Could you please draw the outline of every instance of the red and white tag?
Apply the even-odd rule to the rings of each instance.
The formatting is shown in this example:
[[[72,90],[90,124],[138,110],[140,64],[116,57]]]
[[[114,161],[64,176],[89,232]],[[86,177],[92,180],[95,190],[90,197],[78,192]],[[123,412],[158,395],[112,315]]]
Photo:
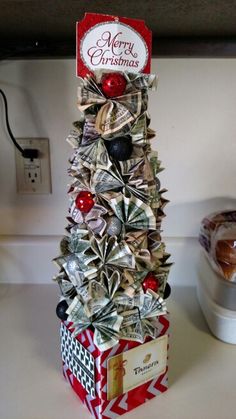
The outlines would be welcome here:
[[[81,22],[77,22],[77,33],[76,37],[77,43],[76,59],[77,65],[76,75],[84,77],[88,74],[92,74],[95,70],[102,69],[118,71],[126,71],[136,73],[150,73],[151,49],[152,36],[151,32],[145,25],[144,21],[122,17],[90,13],[86,13],[84,18]]]

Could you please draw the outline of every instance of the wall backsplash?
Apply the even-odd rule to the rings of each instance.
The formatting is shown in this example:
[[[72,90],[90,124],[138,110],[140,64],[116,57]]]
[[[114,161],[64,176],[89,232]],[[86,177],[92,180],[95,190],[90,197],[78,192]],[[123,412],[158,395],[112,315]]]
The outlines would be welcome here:
[[[161,175],[162,182],[169,190],[167,196],[171,201],[166,210],[167,216],[164,223],[164,232],[166,236],[196,236],[202,216],[210,211],[224,207],[233,207],[236,196],[235,186],[236,170],[235,160],[236,150],[236,120],[235,116],[236,98],[236,59],[153,59],[152,71],[159,74],[158,92],[150,94],[150,112],[152,116],[152,127],[157,130],[157,137],[154,141],[154,147],[159,150],[160,157],[166,170]],[[76,105],[76,97],[78,81],[75,76],[75,60],[37,60],[33,61],[10,61],[0,63],[0,85],[8,97],[10,122],[15,136],[44,136],[50,138],[53,195],[25,196],[16,194],[14,151],[13,147],[7,136],[3,119],[3,105],[0,106],[0,192],[1,196],[0,209],[0,233],[7,235],[47,235],[63,233],[67,208],[67,160],[71,150],[64,140],[72,124],[79,116]]]
[[[154,141],[154,148],[158,149],[160,158],[166,170],[160,176],[163,184],[169,190],[166,196],[171,202],[166,209],[167,216],[163,224],[165,237],[173,238],[173,249],[177,243],[174,238],[179,238],[181,243],[176,251],[177,258],[183,259],[183,249],[188,248],[184,238],[197,236],[201,219],[205,214],[218,209],[236,207],[236,191],[235,187],[236,169],[235,161],[236,151],[236,120],[235,116],[236,100],[236,59],[153,59],[152,71],[159,74],[159,84],[157,92],[150,93],[150,111],[152,118],[152,128],[157,129],[157,137]],[[46,236],[56,250],[56,241],[51,237],[63,235],[66,222],[68,199],[66,194],[68,179],[66,173],[71,149],[64,140],[74,121],[80,117],[76,105],[76,97],[78,81],[75,75],[75,60],[1,61],[0,68],[0,85],[7,95],[9,106],[9,118],[13,133],[17,137],[31,136],[40,137],[48,137],[50,141],[52,180],[52,195],[32,196],[17,195],[16,189],[14,148],[7,136],[3,115],[4,109],[1,103],[0,108],[0,234],[6,236],[1,242],[0,260],[7,266],[4,254],[9,250],[19,252],[19,247],[11,247],[14,243],[14,236],[23,236],[23,246],[20,238],[15,246],[22,246],[23,255],[29,251],[31,238],[42,247]],[[17,274],[9,271],[6,278]]]

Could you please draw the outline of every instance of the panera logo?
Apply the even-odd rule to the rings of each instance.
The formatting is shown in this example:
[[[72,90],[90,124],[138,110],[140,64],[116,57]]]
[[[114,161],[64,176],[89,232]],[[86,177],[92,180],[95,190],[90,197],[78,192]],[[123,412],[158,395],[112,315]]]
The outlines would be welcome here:
[[[144,365],[143,366],[139,366],[133,369],[135,374],[135,375],[142,374],[142,375],[148,372],[152,368],[159,364],[159,361],[157,360],[155,360],[151,362],[148,362],[151,360],[151,356],[153,356],[149,353],[144,357],[143,362]]]

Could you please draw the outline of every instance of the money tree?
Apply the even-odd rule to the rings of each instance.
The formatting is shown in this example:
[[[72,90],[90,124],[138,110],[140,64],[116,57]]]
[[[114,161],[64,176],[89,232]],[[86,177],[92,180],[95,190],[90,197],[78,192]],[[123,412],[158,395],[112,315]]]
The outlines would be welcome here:
[[[155,133],[149,126],[150,120],[147,110],[148,100],[148,89],[156,89],[156,77],[152,75],[123,72],[107,72],[101,71],[81,79],[78,91],[78,107],[82,114],[67,139],[73,150],[68,171],[72,179],[68,192],[69,196],[69,211],[67,233],[61,240],[61,255],[54,260],[61,270],[55,278],[61,290],[61,299],[57,307],[57,315],[62,321],[66,321],[75,336],[87,328],[93,331],[94,342],[101,351],[108,349],[117,344],[120,339],[133,340],[143,343],[147,336],[158,337],[158,316],[166,313],[165,300],[171,292],[167,281],[170,265],[161,234],[161,222],[164,215],[164,207],[167,201],[163,196],[165,189],[161,189],[158,174],[162,170],[157,154],[150,146]]]

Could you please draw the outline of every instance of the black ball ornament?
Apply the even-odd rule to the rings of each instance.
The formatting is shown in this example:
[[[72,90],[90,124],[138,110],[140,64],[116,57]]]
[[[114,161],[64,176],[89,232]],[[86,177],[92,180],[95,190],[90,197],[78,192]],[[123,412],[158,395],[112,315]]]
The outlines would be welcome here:
[[[67,320],[68,316],[68,314],[66,312],[67,308],[68,310],[68,305],[66,301],[67,300],[63,300],[59,302],[56,308],[56,312],[57,316],[59,319],[64,321]]]
[[[171,292],[171,288],[169,284],[170,283],[166,283],[165,290],[164,289],[164,294],[163,298],[166,299],[170,296]]]
[[[107,141],[106,142],[107,149],[110,156],[116,160],[120,161],[124,161],[129,159],[132,153],[133,149],[132,141],[131,137],[127,135],[128,136],[118,137],[114,138],[113,140]]]

